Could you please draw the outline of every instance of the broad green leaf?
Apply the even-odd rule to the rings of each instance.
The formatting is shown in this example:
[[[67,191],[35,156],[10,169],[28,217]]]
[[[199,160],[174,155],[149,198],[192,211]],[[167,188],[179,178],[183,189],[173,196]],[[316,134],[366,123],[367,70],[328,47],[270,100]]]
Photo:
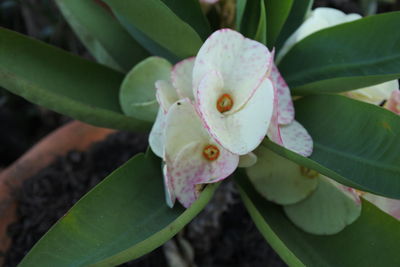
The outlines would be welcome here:
[[[155,249],[171,238],[198,214],[210,200],[217,185],[211,185],[207,187],[200,197],[188,210],[177,205],[172,209],[166,205],[161,168],[161,161],[150,153],[150,155],[137,155],[111,174],[75,204],[69,212],[47,232],[45,236],[37,243],[23,260],[19,266],[86,266],[90,265],[101,266],[114,266],[139,257]]]
[[[273,48],[278,37],[288,17],[293,4],[294,0],[265,0],[265,3],[267,15],[267,31],[266,29],[267,34],[268,46],[271,50]]]
[[[124,75],[94,62],[88,61],[59,49],[0,27],[0,85],[14,93],[21,96],[34,103],[97,126],[120,129],[145,131],[152,127],[150,123],[128,117],[123,115],[119,104],[118,91]]]
[[[317,189],[305,199],[295,204],[284,206],[284,212],[295,225],[308,233],[322,235],[330,235],[339,233],[347,226],[351,224],[360,216],[361,210],[361,202],[358,196],[353,195],[345,189],[339,184],[335,183],[330,179],[320,175],[317,179],[318,183]]]
[[[400,32],[398,27],[400,22],[400,12],[392,12],[368,17],[322,30],[307,37],[295,45],[283,58],[279,65],[279,69],[295,95],[301,95],[319,92],[340,92],[364,87],[399,78],[400,74]]]
[[[235,29],[238,31],[240,31],[241,27],[241,25],[247,2],[247,0],[237,0],[236,2],[236,6],[235,23]]]
[[[258,192],[267,199],[276,203],[284,205],[296,203],[304,199],[312,193],[317,188],[318,180],[314,178],[319,174],[314,172],[312,176],[297,164],[280,156],[261,145],[255,152],[257,156],[257,160],[256,164],[250,167],[246,168],[247,175]]]
[[[125,114],[142,120],[153,122],[156,118],[159,107],[156,97],[156,93],[155,82],[158,80],[164,80],[169,81],[172,68],[172,65],[165,59],[157,57],[150,57],[135,66],[126,76],[121,86],[120,93],[120,100],[121,106]]]
[[[237,177],[235,181],[239,184],[240,193],[246,207],[257,227],[266,240],[289,266],[306,266],[313,267],[336,266],[346,267],[363,266],[400,266],[400,258],[398,255],[398,249],[400,245],[400,222],[392,217],[384,213],[368,202],[363,200],[361,216],[352,224],[348,226],[338,234],[329,236],[322,236],[309,234],[294,226],[291,222],[285,215],[281,207],[265,200],[254,190],[248,181],[245,176]]]
[[[376,106],[337,95],[315,95],[305,97],[295,102],[296,118],[307,130],[313,139],[314,143],[314,149],[312,155],[308,158],[303,157],[269,141],[262,143],[278,154],[301,165],[319,172],[343,184],[365,191],[369,191],[376,194],[399,199],[400,195],[400,116]]]
[[[153,55],[165,58],[171,62],[176,64],[179,60],[179,58],[164,47],[157,43],[153,40],[148,37],[143,33],[139,30],[131,23],[125,18],[120,15],[116,15],[117,18],[120,22],[130,34],[132,36],[148,51]]]
[[[267,22],[266,11],[265,7],[264,0],[260,0],[260,12],[259,21],[256,33],[254,38],[253,39],[264,44],[266,44],[267,40]]]
[[[83,1],[79,0],[56,0],[56,3],[64,16],[70,25],[89,51],[96,59],[99,62],[120,71],[129,71],[135,64],[148,56],[147,51],[136,42],[129,34],[107,10],[92,0]]]
[[[179,58],[186,58],[195,55],[201,46],[202,44],[202,40],[193,28],[176,15],[162,0],[137,0],[133,1],[119,0],[104,0],[108,4],[118,16],[122,16],[126,21],[130,23],[141,32]]]
[[[311,8],[312,5],[314,1],[312,0],[294,0],[290,12],[282,29],[276,43],[276,47],[278,51],[282,47],[284,43],[295,30],[302,24]]]
[[[162,0],[172,11],[184,21],[190,25],[200,36],[205,41],[211,33],[211,29],[207,19],[204,14],[201,8],[200,1],[198,0]]]

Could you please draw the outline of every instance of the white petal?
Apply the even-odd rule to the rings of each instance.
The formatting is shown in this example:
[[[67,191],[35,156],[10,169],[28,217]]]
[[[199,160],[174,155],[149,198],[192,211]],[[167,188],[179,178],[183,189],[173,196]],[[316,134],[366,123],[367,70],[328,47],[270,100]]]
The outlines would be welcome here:
[[[245,168],[251,167],[257,163],[257,156],[253,153],[251,152],[245,155],[239,157],[239,163],[238,167]]]
[[[311,155],[313,150],[313,141],[311,137],[306,130],[301,124],[294,120],[293,122],[287,125],[280,126],[280,131],[284,147],[303,156],[307,157]]]
[[[398,90],[394,90],[396,91],[393,91],[391,96],[387,102],[385,106],[387,109],[395,113],[400,115],[400,91]]]
[[[257,88],[263,81],[265,76],[270,68],[272,61],[272,55],[264,45],[253,40],[248,39],[244,37],[239,33],[229,29],[223,29],[215,32],[209,37],[199,51],[195,61],[195,65],[193,71],[193,86],[195,98],[197,96],[196,91],[201,81],[208,72],[216,70],[221,73],[226,92],[234,96],[236,103],[236,110],[241,108],[249,99]]]
[[[163,173],[163,177],[164,185],[166,196],[166,202],[168,206],[172,208],[174,205],[176,198],[175,193],[174,195],[174,190],[171,177],[170,177],[166,163],[165,165],[164,163],[162,167]]]
[[[235,154],[244,155],[255,149],[261,142],[264,138],[267,132],[272,115],[274,98],[272,83],[267,79],[262,83],[248,103],[238,111],[233,113],[221,113],[217,110],[216,105],[217,100],[220,94],[218,89],[223,85],[221,77],[218,72],[212,71],[206,75],[200,84],[197,97],[198,101],[198,110],[207,129],[217,142],[226,149]]]
[[[186,59],[179,62],[173,67],[171,74],[171,78],[173,86],[175,87],[180,98],[188,98],[193,99],[192,76],[195,58],[196,57],[193,57]]]
[[[166,116],[164,112],[160,107],[155,122],[156,123],[154,123],[149,136],[149,143],[150,147],[155,154],[160,157],[163,158],[164,154],[164,136],[165,124]]]
[[[338,25],[344,23],[356,20],[361,18],[361,16],[353,13],[348,15],[339,10],[331,8],[316,8],[307,19],[287,40],[279,53],[276,61],[279,62],[283,57],[294,45],[308,36],[320,30]]]
[[[394,217],[400,220],[400,201],[399,199],[395,199],[387,198],[381,196],[375,195],[368,193],[364,193],[366,194],[362,194],[362,197],[369,201],[385,212]]]
[[[178,100],[178,96],[175,89],[170,82],[163,80],[157,80],[155,84],[157,90],[156,93],[156,97],[159,104],[162,109],[163,109],[164,113],[167,113],[171,105],[177,101]]]
[[[393,91],[395,91],[399,89],[399,85],[398,80],[393,80],[387,82],[368,87],[346,92],[345,95],[358,100],[377,105],[381,104],[384,100],[388,100],[390,97]]]
[[[278,105],[279,109],[278,124],[287,124],[291,123],[294,119],[294,115],[295,113],[291,95],[290,90],[288,86],[277,68],[274,63],[272,68],[271,75],[271,80],[273,84],[277,91]]]
[[[220,152],[218,159],[211,161],[207,160],[203,155],[204,147],[210,143],[194,142],[183,148],[179,153],[174,163],[168,166],[172,180],[172,185],[176,197],[182,204],[186,208],[190,206],[199,196],[199,189],[196,189],[196,186],[203,184],[216,182],[221,180],[232,174],[237,167],[239,159],[239,157],[229,152],[216,144]]]
[[[283,144],[280,132],[279,121],[279,110],[278,95],[277,88],[272,82],[274,91],[274,96],[273,112],[270,123],[267,133],[268,138],[272,141],[280,145],[284,145]]]
[[[178,101],[172,105],[167,114],[165,130],[165,151],[171,161],[175,161],[178,154],[185,146],[194,142],[199,142],[206,143],[212,139],[204,128],[199,117],[189,99],[186,98]]]

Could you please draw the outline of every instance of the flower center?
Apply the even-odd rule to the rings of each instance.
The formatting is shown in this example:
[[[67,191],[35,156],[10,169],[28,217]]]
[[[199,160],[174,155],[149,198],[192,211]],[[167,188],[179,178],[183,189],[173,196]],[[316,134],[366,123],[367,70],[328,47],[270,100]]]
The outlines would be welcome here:
[[[217,106],[217,110],[222,113],[226,112],[232,109],[233,104],[233,100],[231,96],[228,94],[223,94],[218,98],[216,106]]]
[[[214,145],[207,145],[203,150],[203,155],[207,160],[212,161],[217,160],[220,154],[220,153],[219,149]]]
[[[301,166],[300,167],[300,171],[302,175],[308,178],[314,178],[318,176],[320,174],[314,170]]]

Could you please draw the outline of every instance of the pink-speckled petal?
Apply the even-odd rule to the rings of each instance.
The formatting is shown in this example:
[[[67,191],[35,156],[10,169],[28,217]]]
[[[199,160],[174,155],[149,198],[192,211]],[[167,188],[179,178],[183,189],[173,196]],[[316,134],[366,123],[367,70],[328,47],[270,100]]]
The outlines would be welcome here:
[[[287,125],[280,125],[280,131],[284,147],[303,156],[307,157],[311,155],[313,150],[313,141],[311,137],[306,130],[301,124],[294,120],[293,122]]]
[[[278,118],[279,124],[287,124],[291,123],[294,119],[294,115],[295,113],[291,95],[290,90],[287,84],[281,75],[274,63],[271,72],[271,80],[277,90],[278,101],[279,111],[279,116]]]
[[[166,115],[162,109],[160,107],[156,118],[155,123],[154,123],[149,136],[149,143],[150,147],[152,150],[158,157],[163,158],[164,156],[164,137],[165,125]]]
[[[400,115],[400,90],[396,90],[392,92],[391,96],[388,100],[385,106],[387,109],[395,113]]]
[[[193,73],[193,86],[195,99],[197,95],[198,86],[205,75],[211,71],[215,70],[221,73],[224,85],[224,91],[232,95],[236,103],[234,109],[239,110],[251,97],[257,88],[263,81],[267,73],[271,66],[271,54],[267,48],[261,43],[246,38],[239,33],[229,29],[223,29],[217,31],[211,35],[200,49],[196,58]]]
[[[164,113],[167,113],[171,105],[177,101],[178,100],[178,96],[176,90],[172,85],[170,82],[163,80],[159,80],[155,82],[156,90],[156,98],[161,108],[163,109]]]
[[[167,115],[165,127],[165,156],[169,158],[170,161],[175,162],[177,156],[184,147],[190,143],[197,142],[207,143],[212,139],[203,126],[199,117],[193,105],[190,100],[186,98],[178,101],[173,104],[169,110]]]
[[[273,83],[274,97],[275,95],[274,100],[273,113],[271,119],[270,125],[268,129],[267,135],[270,140],[280,145],[284,145],[283,144],[280,132],[279,121],[279,113],[278,94],[276,85]]]
[[[364,193],[363,195],[362,193],[362,197],[369,201],[382,210],[392,216],[400,220],[400,201],[399,199],[395,199],[387,198],[380,196],[368,193]]]
[[[175,87],[180,98],[188,98],[193,99],[192,76],[195,58],[196,57],[193,57],[186,59],[179,62],[173,67],[171,74],[171,78],[173,86]]]
[[[272,83],[267,79],[262,83],[248,103],[238,111],[231,113],[231,111],[224,113],[219,112],[216,107],[216,103],[218,99],[219,95],[218,89],[223,85],[221,76],[218,72],[212,71],[204,77],[200,84],[197,96],[197,107],[206,128],[213,138],[222,146],[226,149],[235,154],[244,155],[252,151],[259,145],[266,135],[272,115],[273,109],[274,96]]]
[[[239,157],[229,152],[216,144],[212,144],[219,148],[220,154],[216,160],[212,161],[206,159],[203,155],[204,148],[209,143],[195,142],[186,146],[181,150],[172,166],[173,167],[168,166],[172,180],[175,196],[184,207],[188,208],[199,197],[199,187],[198,185],[217,182],[227,177],[234,172],[238,165]]]

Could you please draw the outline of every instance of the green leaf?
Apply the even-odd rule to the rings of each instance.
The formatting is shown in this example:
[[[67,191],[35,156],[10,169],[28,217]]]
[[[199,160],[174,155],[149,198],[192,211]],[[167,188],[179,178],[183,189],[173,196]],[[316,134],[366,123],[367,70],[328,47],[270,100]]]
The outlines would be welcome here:
[[[190,25],[202,38],[205,41],[211,34],[211,29],[209,23],[202,10],[199,0],[162,0],[170,9],[184,21]]]
[[[114,266],[139,257],[155,249],[171,238],[196,216],[210,200],[217,185],[208,186],[198,200],[187,210],[178,205],[171,209],[166,205],[161,168],[161,161],[151,154],[146,156],[142,155],[136,156],[111,174],[87,194],[58,222],[54,225],[21,262],[20,266],[86,266],[90,265],[103,266]]]
[[[364,87],[399,78],[400,74],[400,32],[398,28],[400,17],[400,12],[392,12],[368,17],[319,31],[307,37],[295,45],[283,58],[279,66],[280,71],[295,95],[301,95],[319,92],[340,92]]]
[[[23,97],[30,101],[74,118],[97,126],[120,129],[145,131],[152,127],[150,123],[128,117],[123,115],[119,104],[118,91],[123,78],[122,74],[96,63],[88,61],[59,49],[0,27],[0,85],[14,93]]]
[[[330,235],[339,233],[347,226],[351,224],[360,216],[361,210],[361,203],[359,199],[345,188],[339,184],[323,176],[320,176],[314,179],[318,180],[318,185],[316,190],[309,196],[305,199],[297,203],[290,205],[286,205],[283,207],[285,213],[294,224],[301,229],[311,234],[326,235]]]
[[[107,10],[92,0],[91,1],[71,0],[67,1],[61,0],[55,0],[58,6],[64,16],[79,38],[94,57],[99,62],[120,71],[129,71],[135,64],[148,56],[147,51],[129,35],[129,34]]]
[[[253,39],[264,44],[266,44],[267,40],[267,22],[266,11],[265,7],[264,0],[260,0],[260,12],[259,21],[256,33]]]
[[[271,49],[273,48],[278,37],[288,17],[293,4],[294,0],[265,0],[265,4],[267,13],[267,28],[266,32],[267,32],[268,47]],[[301,2],[300,0],[296,2]]]
[[[311,8],[312,5],[314,1],[312,0],[301,0],[299,1],[293,1],[293,3],[290,12],[282,29],[277,41],[276,46],[277,50],[279,51],[282,46],[283,46],[284,42],[288,39],[291,34],[295,32],[298,27],[302,24]]]
[[[247,2],[247,0],[237,0],[236,2],[236,6],[235,23],[235,29],[238,31],[240,31],[243,18]]]
[[[141,32],[179,58],[186,58],[195,55],[201,46],[203,41],[192,27],[177,16],[165,3],[160,0],[137,0],[133,1],[119,0],[105,0],[115,13],[124,18]]]
[[[252,183],[260,194],[267,199],[276,203],[284,205],[296,203],[304,199],[312,193],[317,188],[318,180],[314,178],[319,174],[315,173],[312,177],[311,175],[307,176],[303,169],[297,164],[280,156],[263,146],[259,146],[255,152],[257,159],[256,165],[246,168],[247,175]]]
[[[365,191],[369,191],[376,194],[399,199],[400,195],[400,116],[376,106],[337,95],[316,95],[305,97],[295,102],[296,118],[309,132],[314,142],[314,149],[312,154],[308,159],[268,141],[263,142],[266,146],[278,154],[301,165],[315,170],[343,184]]]
[[[400,266],[400,259],[398,256],[398,249],[400,245],[400,222],[392,217],[384,213],[368,202],[363,200],[361,216],[352,224],[338,234],[329,236],[321,236],[309,234],[294,226],[285,215],[281,207],[265,200],[261,196],[257,194],[248,181],[245,176],[236,177],[235,181],[239,184],[240,193],[246,207],[257,227],[266,240],[289,266],[308,266],[312,267],[333,266],[349,267],[360,266]]]
[[[240,32],[245,36],[252,39],[256,36],[258,28],[259,28],[260,20],[260,14],[262,14],[260,0],[246,0],[244,12],[242,16],[242,20],[240,24]]]
[[[165,59],[157,57],[150,57],[138,64],[128,73],[123,82],[120,91],[120,103],[125,114],[143,120],[153,122],[156,118],[159,107],[159,105],[156,99],[156,93],[155,82],[158,80],[164,80],[169,81],[172,68],[172,65]]]

